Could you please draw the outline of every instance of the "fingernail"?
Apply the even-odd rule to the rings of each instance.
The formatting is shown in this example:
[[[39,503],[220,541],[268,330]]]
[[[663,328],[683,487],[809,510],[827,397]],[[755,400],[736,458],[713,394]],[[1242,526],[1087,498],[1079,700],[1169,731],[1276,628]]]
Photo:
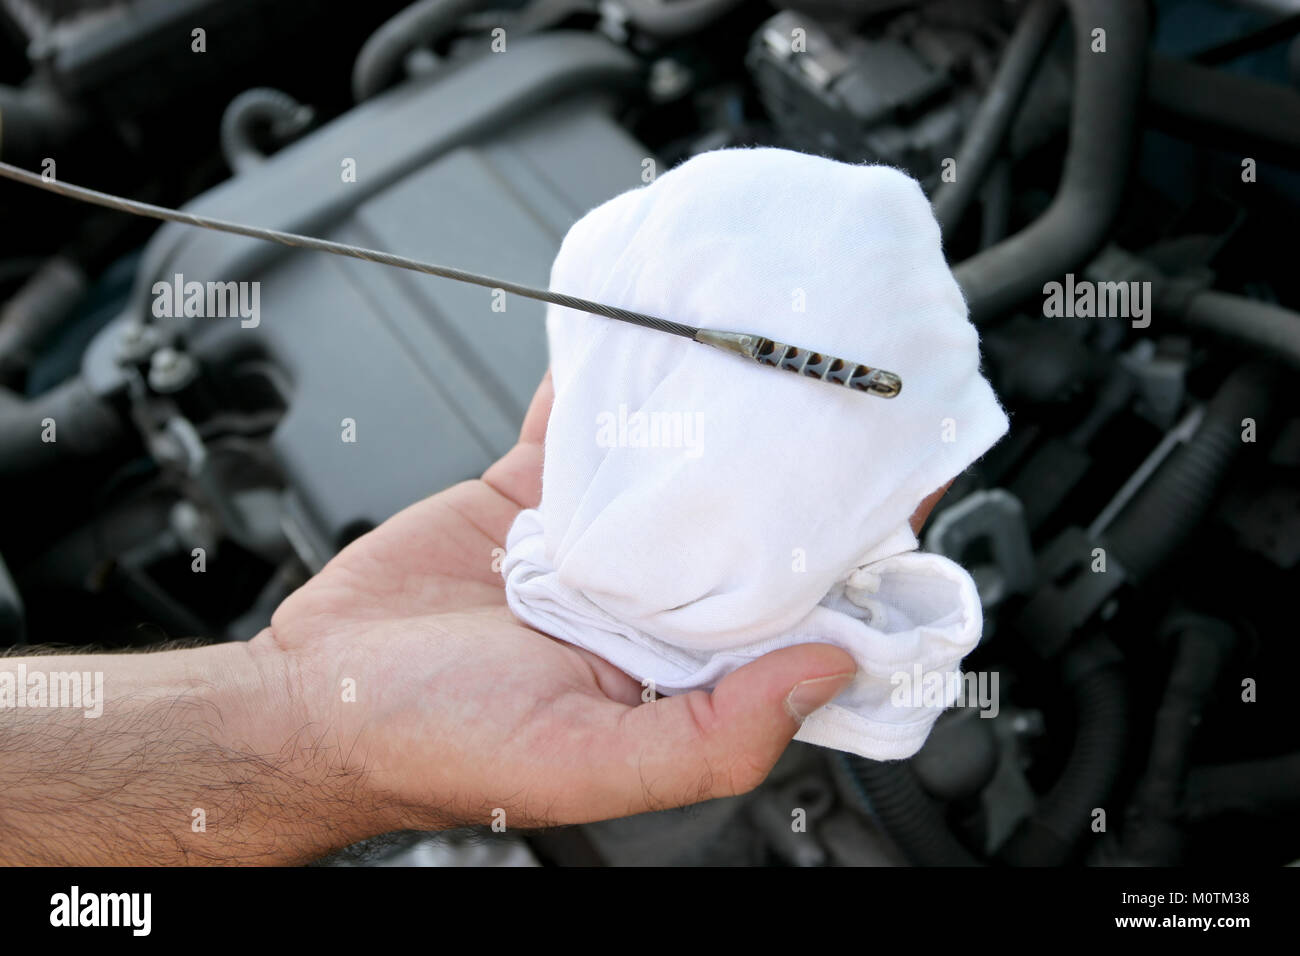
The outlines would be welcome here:
[[[806,680],[796,684],[785,699],[785,709],[793,718],[801,723],[813,712],[828,703],[841,693],[851,682],[855,676],[854,671],[820,678]]]

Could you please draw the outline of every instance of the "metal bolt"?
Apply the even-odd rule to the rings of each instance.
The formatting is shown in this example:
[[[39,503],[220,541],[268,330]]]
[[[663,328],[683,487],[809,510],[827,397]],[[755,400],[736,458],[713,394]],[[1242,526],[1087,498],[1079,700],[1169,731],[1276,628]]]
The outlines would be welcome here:
[[[189,384],[194,378],[197,372],[197,365],[190,356],[173,348],[165,347],[158,350],[152,355],[148,375],[148,384],[155,391],[161,393],[175,392]]]
[[[120,364],[133,364],[146,358],[159,345],[159,337],[155,329],[143,323],[133,322],[123,329],[118,339],[117,350],[117,357]]]
[[[651,66],[649,76],[649,92],[652,98],[661,102],[672,100],[681,96],[689,90],[692,79],[692,73],[675,59],[665,58],[655,61]]]

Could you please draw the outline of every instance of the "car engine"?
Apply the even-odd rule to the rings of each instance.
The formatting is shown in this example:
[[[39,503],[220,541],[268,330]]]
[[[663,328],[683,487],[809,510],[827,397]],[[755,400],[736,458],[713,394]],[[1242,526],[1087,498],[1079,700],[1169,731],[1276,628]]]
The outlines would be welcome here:
[[[755,792],[698,806],[531,834],[406,834],[356,847],[327,863],[705,865],[1282,865],[1300,858],[1300,729],[1278,679],[1300,666],[1288,605],[1300,558],[1300,403],[1291,388],[1300,360],[1300,279],[1291,232],[1300,208],[1300,23],[1288,4],[1218,0],[435,0],[288,7],[265,0],[0,0],[0,160],[211,217],[337,240],[542,286],[566,229],[589,209],[707,149],[764,144],[905,170],[927,189],[983,346],[986,373],[1012,417],[1010,434],[956,481],[930,518],[922,543],[970,569],[985,609],[984,637],[965,668],[996,680],[988,706],[949,709],[914,759],[883,764],[795,743]],[[522,301],[482,322],[483,289],[230,235],[128,218],[1,183],[0,196],[0,644],[89,642],[124,649],[187,636],[246,641],[266,627],[276,606],[348,543],[412,502],[479,473],[510,447],[547,361],[542,304]],[[29,437],[57,421],[58,441],[34,447]]]

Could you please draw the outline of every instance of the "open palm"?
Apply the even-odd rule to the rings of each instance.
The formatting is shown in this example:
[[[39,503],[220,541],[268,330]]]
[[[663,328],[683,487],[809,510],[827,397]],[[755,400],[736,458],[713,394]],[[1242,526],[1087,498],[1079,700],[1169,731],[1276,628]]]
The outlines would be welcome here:
[[[388,826],[429,828],[494,822],[504,811],[507,827],[585,822],[745,792],[764,778],[798,728],[798,719],[837,695],[855,670],[851,656],[833,646],[810,644],[774,652],[728,676],[716,689],[643,702],[641,684],[599,658],[520,624],[507,607],[498,563],[506,534],[518,512],[539,502],[544,438],[553,393],[548,375],[531,404],[517,445],[482,475],[413,505],[350,545],[278,609],[269,628],[255,640],[288,657],[301,725],[351,771],[365,770],[367,784],[393,810]]]

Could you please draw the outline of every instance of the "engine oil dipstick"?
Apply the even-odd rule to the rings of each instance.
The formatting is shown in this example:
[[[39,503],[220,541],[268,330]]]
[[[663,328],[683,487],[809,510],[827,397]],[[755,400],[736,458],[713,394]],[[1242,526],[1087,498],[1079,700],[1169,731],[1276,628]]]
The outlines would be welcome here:
[[[340,255],[494,289],[687,338],[740,356],[758,365],[782,370],[888,399],[900,393],[903,381],[897,374],[827,354],[747,333],[709,330],[549,290],[540,289],[468,271],[338,242],[213,218],[133,200],[81,186],[47,179],[36,173],[0,161],[0,176],[8,179],[91,204],[139,216],[178,223],[273,242],[292,247]]]

